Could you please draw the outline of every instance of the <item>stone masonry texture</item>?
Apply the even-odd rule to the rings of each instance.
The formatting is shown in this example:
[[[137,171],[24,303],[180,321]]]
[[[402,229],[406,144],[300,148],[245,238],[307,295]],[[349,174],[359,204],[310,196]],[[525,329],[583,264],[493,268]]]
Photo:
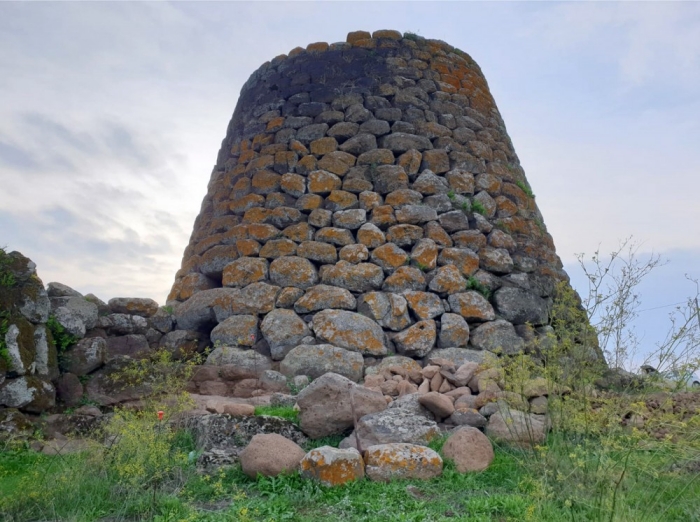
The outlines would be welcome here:
[[[470,55],[441,41],[387,30],[349,33],[345,43],[314,43],[266,62],[244,84],[168,299],[180,328],[206,334],[227,320],[228,344],[281,360],[297,345],[325,344],[360,353],[367,359],[398,354],[416,358],[427,357],[432,349],[455,348],[513,353],[525,347],[548,323],[554,289],[559,281],[568,280],[484,76]],[[267,318],[277,308],[286,311]]]

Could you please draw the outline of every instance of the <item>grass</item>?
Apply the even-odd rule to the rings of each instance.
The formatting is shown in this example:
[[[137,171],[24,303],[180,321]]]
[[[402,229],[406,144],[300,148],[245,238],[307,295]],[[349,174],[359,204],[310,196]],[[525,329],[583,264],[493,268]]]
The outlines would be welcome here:
[[[339,521],[551,521],[574,520],[653,521],[699,521],[700,473],[692,466],[700,466],[700,452],[694,446],[681,453],[678,446],[663,440],[653,442],[637,433],[620,431],[603,436],[554,430],[544,445],[526,449],[495,445],[495,461],[484,472],[461,474],[446,460],[443,475],[431,480],[398,480],[387,484],[364,480],[334,488],[323,487],[294,473],[284,477],[250,479],[236,466],[204,475],[196,472],[193,460],[186,457],[196,448],[191,434],[181,430],[168,437],[168,450],[160,453],[167,476],[161,476],[157,488],[132,486],[129,477],[131,460],[114,460],[114,467],[99,464],[110,455],[96,447],[82,454],[47,456],[23,448],[0,451],[0,519],[10,522],[33,520],[120,521],[124,520],[185,521],[276,521],[319,522],[332,518]],[[337,446],[343,436],[334,436],[310,442],[306,450],[325,445]],[[289,408],[264,408],[261,414],[288,413]],[[430,447],[441,452],[444,436],[431,442]],[[689,429],[698,438],[694,424]]]
[[[292,407],[284,406],[257,406],[255,409],[255,415],[261,416],[259,415],[273,416],[280,417],[291,421],[298,424],[299,412]]]
[[[79,476],[75,472],[89,466],[89,455],[47,456],[23,450],[0,454],[0,513],[9,521],[40,519],[92,521],[107,517],[111,520],[133,519],[218,521],[241,520],[270,521],[321,521],[331,517],[341,521],[493,520],[495,516],[507,520],[523,520],[535,505],[523,485],[527,471],[508,450],[499,450],[492,466],[483,473],[460,474],[447,462],[443,476],[429,481],[399,480],[388,484],[362,481],[335,488],[322,487],[295,474],[286,477],[249,479],[238,466],[220,471],[210,476],[195,474],[192,469],[185,469],[188,478],[176,488],[163,490],[152,506],[150,491],[124,489],[110,480],[109,476]],[[70,480],[71,488],[61,488],[62,495],[39,495],[36,488],[25,488],[29,479],[50,492]]]
[[[471,211],[482,215],[486,215],[486,210],[482,203],[478,201],[474,200],[472,200],[471,205]]]
[[[530,187],[527,185],[521,180],[516,180],[516,185],[529,197],[533,199],[535,198],[535,196]]]
[[[466,290],[473,290],[479,293],[488,300],[491,296],[492,292],[484,285],[477,280],[474,276],[470,276],[467,281],[466,286]]]

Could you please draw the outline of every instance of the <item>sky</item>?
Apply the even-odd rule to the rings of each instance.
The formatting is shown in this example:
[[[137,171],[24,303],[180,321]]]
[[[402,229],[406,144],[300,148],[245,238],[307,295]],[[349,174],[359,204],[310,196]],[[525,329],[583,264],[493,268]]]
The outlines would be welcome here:
[[[296,47],[319,41],[342,42],[350,30],[398,29],[445,41],[470,54],[483,70],[558,251],[577,289],[584,292],[587,284],[576,262],[576,253],[612,252],[623,238],[634,237],[642,257],[655,253],[668,261],[643,282],[638,330],[648,348],[664,333],[666,313],[696,289],[683,275],[700,276],[700,38],[700,2],[374,2],[97,2],[0,2],[0,245],[23,253],[36,262],[43,282],[58,281],[106,300],[118,296],[148,296],[164,304],[201,203],[215,159],[243,83],[260,64]]]

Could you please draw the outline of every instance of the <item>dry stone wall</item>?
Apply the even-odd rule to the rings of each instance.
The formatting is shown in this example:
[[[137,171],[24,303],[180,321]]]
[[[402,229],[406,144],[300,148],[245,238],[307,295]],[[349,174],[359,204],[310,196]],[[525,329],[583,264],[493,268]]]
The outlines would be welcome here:
[[[555,283],[567,278],[482,71],[469,55],[443,42],[387,30],[350,33],[343,44],[315,43],[264,63],[244,85],[169,298],[179,329],[208,334],[218,347],[213,356],[253,349],[289,368],[309,367],[307,359],[330,357],[341,361],[338,349],[363,354],[366,367],[394,353],[416,359],[451,354],[455,362],[480,359],[485,350],[515,354],[547,331]],[[345,375],[358,373],[349,367]]]

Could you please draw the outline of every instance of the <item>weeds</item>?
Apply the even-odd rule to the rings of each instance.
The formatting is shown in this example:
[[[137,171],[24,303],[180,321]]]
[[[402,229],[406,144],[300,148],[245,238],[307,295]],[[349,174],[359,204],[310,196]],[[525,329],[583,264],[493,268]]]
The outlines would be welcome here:
[[[59,354],[65,353],[68,349],[77,343],[79,339],[66,331],[65,327],[59,323],[55,316],[51,315],[47,321],[46,325],[50,331]]]
[[[490,289],[477,280],[474,276],[470,276],[467,281],[466,286],[466,290],[473,290],[479,293],[488,300],[491,296],[492,293]]]
[[[472,200],[471,205],[471,211],[485,216],[486,214],[486,210],[482,203],[476,200]]]
[[[298,425],[299,412],[292,407],[284,406],[257,406],[255,409],[255,415],[262,415],[280,417],[291,421]]]
[[[521,180],[517,180],[515,183],[527,196],[533,199],[535,198],[535,196],[531,189],[525,182]]]

